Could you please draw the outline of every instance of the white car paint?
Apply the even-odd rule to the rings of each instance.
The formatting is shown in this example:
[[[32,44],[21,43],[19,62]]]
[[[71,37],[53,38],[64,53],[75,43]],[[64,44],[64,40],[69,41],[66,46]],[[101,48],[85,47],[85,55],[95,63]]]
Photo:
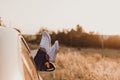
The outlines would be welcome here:
[[[0,80],[41,80],[41,78],[38,74],[38,71],[37,73],[33,60],[32,62],[32,57],[30,55],[30,50],[21,34],[14,29],[10,28],[2,27],[0,27]]]

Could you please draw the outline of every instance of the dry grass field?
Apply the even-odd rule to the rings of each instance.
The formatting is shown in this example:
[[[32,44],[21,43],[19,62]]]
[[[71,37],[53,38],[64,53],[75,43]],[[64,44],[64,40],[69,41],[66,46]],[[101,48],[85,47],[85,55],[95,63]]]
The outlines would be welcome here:
[[[56,70],[52,72],[40,72],[41,77],[42,75],[43,80],[120,80],[120,50],[108,49],[91,49],[93,48],[86,49],[82,49],[70,48],[63,46],[61,46],[59,51],[57,57],[55,64],[56,66]]]

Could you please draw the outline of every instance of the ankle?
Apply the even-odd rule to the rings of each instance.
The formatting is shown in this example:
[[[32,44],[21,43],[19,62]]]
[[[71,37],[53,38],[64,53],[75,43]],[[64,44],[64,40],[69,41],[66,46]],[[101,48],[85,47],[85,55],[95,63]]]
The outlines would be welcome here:
[[[46,52],[46,49],[41,47],[39,49],[42,51]]]

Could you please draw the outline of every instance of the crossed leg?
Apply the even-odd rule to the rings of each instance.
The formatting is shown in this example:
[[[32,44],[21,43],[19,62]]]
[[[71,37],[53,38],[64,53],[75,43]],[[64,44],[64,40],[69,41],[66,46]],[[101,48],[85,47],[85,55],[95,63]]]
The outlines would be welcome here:
[[[55,62],[56,56],[59,48],[59,44],[57,39],[54,44],[47,53],[48,54],[50,58],[49,57],[50,62]]]
[[[46,50],[46,52],[49,56],[49,61],[51,62],[55,62],[57,51],[58,53],[59,45],[58,41],[57,39],[52,47],[51,46],[51,38],[49,34],[47,33],[49,32],[44,31],[42,34],[42,36],[40,44],[40,48],[44,50],[45,52]]]

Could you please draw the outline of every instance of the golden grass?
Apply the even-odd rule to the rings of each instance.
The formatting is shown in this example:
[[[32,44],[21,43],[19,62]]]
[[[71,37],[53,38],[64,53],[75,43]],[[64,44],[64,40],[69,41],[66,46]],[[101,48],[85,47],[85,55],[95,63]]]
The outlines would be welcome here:
[[[81,50],[74,48],[69,48],[62,46],[61,48],[60,46],[60,51],[58,53],[57,58],[55,63],[56,67],[56,70],[52,72],[40,72],[41,77],[42,75],[43,80],[120,80],[120,50],[104,49],[105,50],[99,49],[91,49],[93,48],[85,49],[81,49]],[[103,57],[102,55],[103,53]]]

